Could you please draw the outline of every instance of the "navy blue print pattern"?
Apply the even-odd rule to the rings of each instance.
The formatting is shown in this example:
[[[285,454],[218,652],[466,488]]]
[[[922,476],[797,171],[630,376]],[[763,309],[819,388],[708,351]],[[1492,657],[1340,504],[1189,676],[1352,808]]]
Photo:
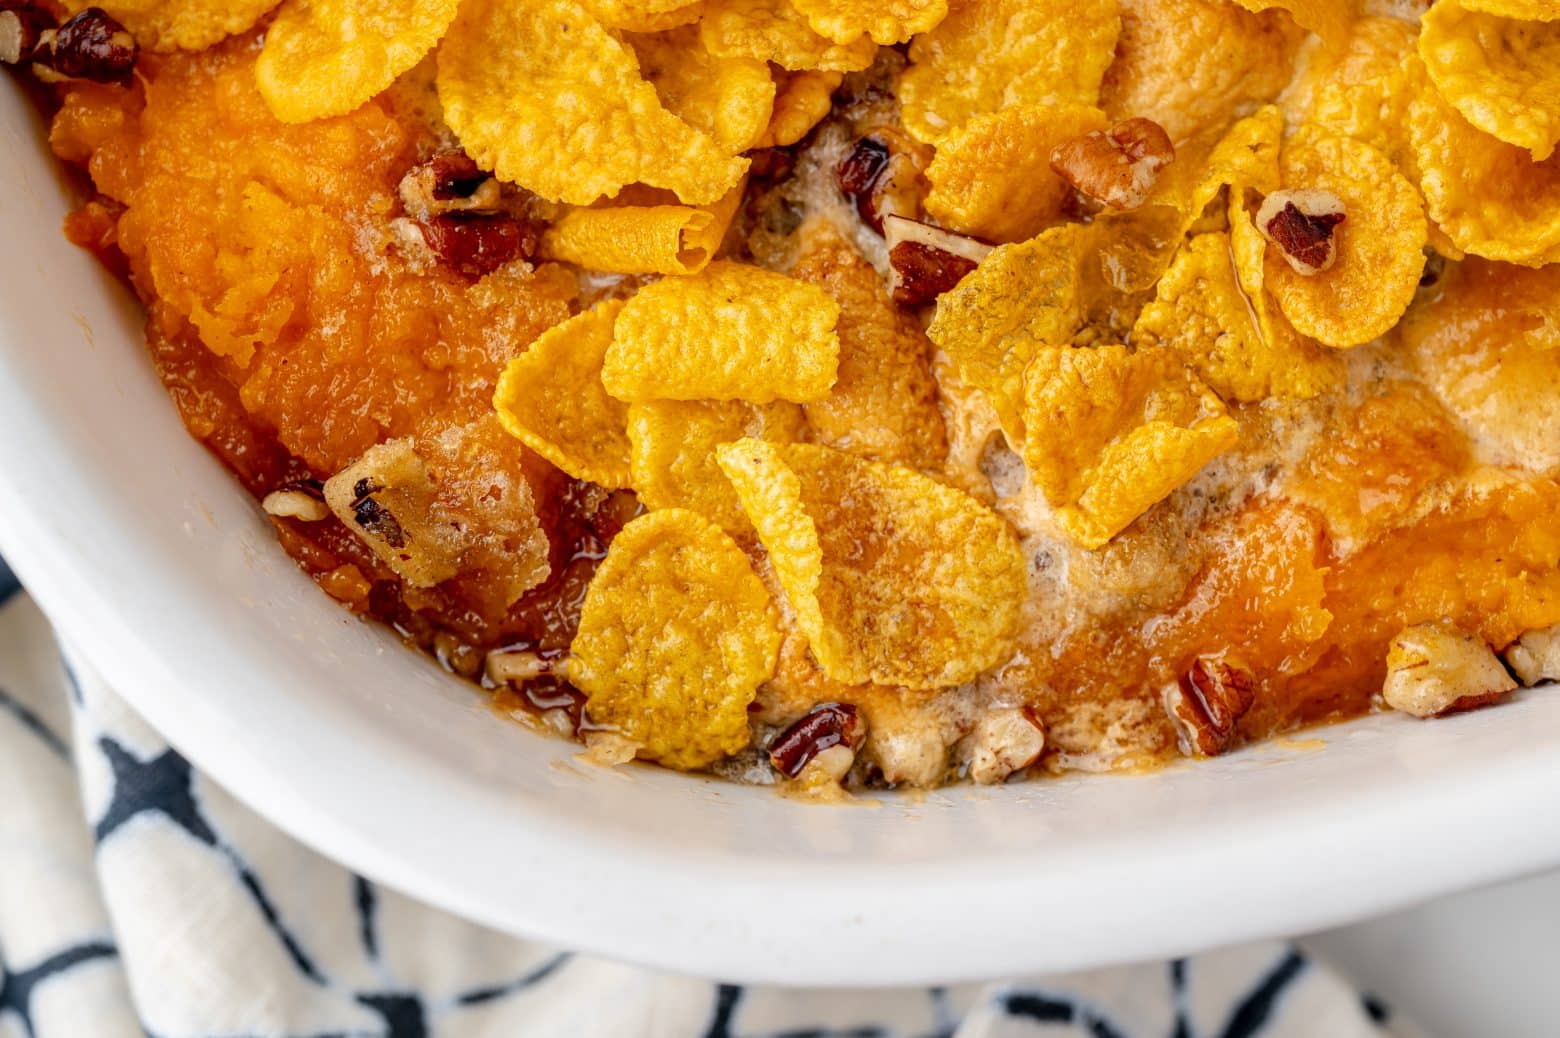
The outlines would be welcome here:
[[[95,675],[59,660],[47,674],[8,671],[8,633],[29,605],[0,565],[0,788],[55,788],[60,803],[88,807],[35,833],[49,860],[96,854],[96,866],[30,880],[68,886],[46,892],[51,903],[71,902],[73,924],[47,936],[0,931],[0,1031],[30,1038],[143,1035],[153,1038],[465,1038],[543,1035],[693,1038],[1287,1038],[1311,1033],[1288,1007],[1304,999],[1328,998],[1357,1026],[1333,1038],[1379,1037],[1392,1022],[1384,1005],[1352,990],[1287,946],[1273,945],[1156,965],[1024,981],[897,992],[786,992],[657,976],[508,938],[448,918],[316,857],[247,814],[133,715]],[[192,996],[188,986],[147,966],[154,946],[162,971],[182,953],[204,982],[226,976],[232,997]],[[1240,978],[1211,1021],[1199,983]],[[4,775],[27,760],[38,762],[27,775]]]

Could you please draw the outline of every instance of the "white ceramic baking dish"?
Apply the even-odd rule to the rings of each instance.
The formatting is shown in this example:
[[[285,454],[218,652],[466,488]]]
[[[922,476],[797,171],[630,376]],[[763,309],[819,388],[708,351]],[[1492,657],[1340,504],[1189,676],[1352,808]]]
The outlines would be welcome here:
[[[1560,695],[1528,692],[1509,705],[1430,724],[1382,715],[1324,732],[1325,746],[1280,743],[1147,776],[1080,776],[989,790],[962,789],[846,807],[803,806],[767,792],[638,767],[609,772],[574,762],[574,748],[493,717],[475,692],[329,600],[284,557],[256,506],[182,429],[143,352],[139,311],[125,291],[59,234],[67,198],[29,104],[7,87],[0,106],[0,547],[65,635],[195,764],[288,832],[365,874],[455,912],[510,931],[639,962],[733,980],[860,985],[967,979],[1181,953],[1222,942],[1329,926],[1469,885],[1560,863]]]

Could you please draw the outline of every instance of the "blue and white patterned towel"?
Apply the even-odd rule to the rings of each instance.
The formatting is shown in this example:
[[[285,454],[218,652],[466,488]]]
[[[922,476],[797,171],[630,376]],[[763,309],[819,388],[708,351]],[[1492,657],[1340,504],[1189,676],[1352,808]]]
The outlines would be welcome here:
[[[46,623],[0,561],[0,1038],[583,1038],[1050,1038],[1351,1038],[1408,1032],[1336,975],[1286,945],[1270,942],[1167,963],[992,984],[895,991],[794,991],[732,986],[629,967],[504,936],[426,907],[349,872],[287,838],[195,771],[95,676],[62,660]]]

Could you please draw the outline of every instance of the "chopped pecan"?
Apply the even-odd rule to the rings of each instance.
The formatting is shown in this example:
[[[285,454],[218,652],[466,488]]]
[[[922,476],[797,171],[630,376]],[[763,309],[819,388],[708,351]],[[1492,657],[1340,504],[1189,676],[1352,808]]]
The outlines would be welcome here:
[[[34,67],[40,79],[51,81],[78,79],[102,83],[129,84],[139,53],[135,39],[122,25],[100,8],[89,7],[68,19],[56,29],[42,31],[33,55]]]
[[[1174,161],[1175,151],[1169,136],[1159,124],[1146,118],[1131,118],[1118,123],[1106,130],[1094,131],[1067,140],[1053,150],[1050,159],[1051,168],[1079,193],[1118,211],[1136,210],[1146,202],[1161,170]]]
[[[535,226],[505,213],[452,212],[432,216],[423,221],[402,218],[391,222],[397,240],[415,267],[437,262],[468,278],[479,278],[516,259],[529,259],[535,252],[539,237]]]
[[[1560,624],[1546,628],[1530,630],[1521,635],[1519,639],[1506,649],[1505,655],[1508,665],[1525,686],[1531,687],[1546,681],[1560,681]]]
[[[1045,746],[1044,727],[1028,706],[990,710],[982,715],[968,739],[968,773],[971,780],[982,785],[998,784],[1031,765],[1038,759]]]
[[[918,207],[918,169],[908,148],[895,148],[887,131],[861,137],[835,169],[836,179],[841,192],[853,202],[862,221],[879,234],[884,234],[884,218],[915,213]]]
[[[924,305],[953,287],[993,250],[991,246],[972,238],[899,216],[888,216],[884,222],[890,264],[892,271],[890,289],[895,302],[908,307]]]
[[[1519,686],[1483,639],[1438,625],[1426,624],[1406,628],[1393,639],[1387,657],[1387,673],[1381,696],[1389,707],[1423,719],[1474,709],[1503,699]]]
[[[449,212],[497,212],[502,203],[502,190],[497,180],[480,169],[472,159],[462,151],[452,149],[440,153],[408,171],[399,183],[398,193],[407,212],[419,220]]]
[[[1235,735],[1237,722],[1252,707],[1255,696],[1254,677],[1248,670],[1223,658],[1198,656],[1175,683],[1165,689],[1164,702],[1167,713],[1176,731],[1181,752],[1188,756],[1216,756],[1229,748]]]
[[[1336,228],[1347,220],[1345,205],[1337,195],[1322,189],[1279,190],[1267,196],[1258,212],[1257,224],[1264,236],[1279,248],[1289,265],[1300,274],[1310,276],[1329,269],[1337,259]]]
[[[34,55],[45,34],[55,28],[56,22],[52,15],[37,4],[26,0],[0,0],[0,63],[15,65],[30,60]]]
[[[855,706],[848,704],[826,703],[818,706],[788,727],[772,741],[768,749],[771,761],[775,768],[789,778],[796,778],[810,761],[825,751],[842,746],[853,752],[863,739],[866,731]]]
[[[356,523],[365,531],[393,548],[403,548],[406,543],[406,537],[400,523],[390,511],[381,505],[371,497],[365,497],[353,504],[353,512]]]
[[[324,498],[323,485],[320,481],[312,479],[292,480],[267,494],[262,501],[262,508],[267,514],[281,518],[290,518],[311,522],[322,521],[331,514]]]
[[[542,677],[566,677],[570,657],[566,649],[555,648],[545,649],[530,647],[518,647],[495,650],[487,654],[484,665],[484,672],[489,681],[499,685],[508,682],[524,684]]]

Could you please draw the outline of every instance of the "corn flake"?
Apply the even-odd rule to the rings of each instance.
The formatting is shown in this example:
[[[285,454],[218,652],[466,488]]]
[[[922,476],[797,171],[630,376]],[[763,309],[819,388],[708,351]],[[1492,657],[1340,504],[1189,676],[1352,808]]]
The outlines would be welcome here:
[[[258,87],[271,111],[284,122],[300,123],[353,111],[390,86],[395,79],[418,64],[445,35],[456,15],[460,0],[287,0],[269,27],[255,70]]]
[[[1560,19],[1560,3],[1555,0],[1463,0],[1462,6],[1470,10],[1517,19],[1540,21],[1548,21]]]
[[[797,143],[831,112],[832,96],[843,80],[843,74],[838,72],[780,70],[777,74],[777,90],[770,123],[755,147],[782,147]]]
[[[948,453],[943,420],[938,404],[939,389],[929,365],[930,345],[917,320],[893,305],[878,274],[832,226],[821,219],[802,228],[803,245],[793,276],[826,290],[841,307],[837,330],[840,341],[838,376],[832,389],[823,399],[803,405],[814,441],[874,460],[894,462],[924,469],[939,467]]]
[[[835,382],[839,357],[839,339],[834,331],[840,308],[823,290],[774,272],[743,264],[716,260],[697,276],[664,279],[642,288],[624,307],[603,367],[602,381],[609,393],[620,400],[741,400],[765,404],[778,399],[805,402],[823,398]]]
[[[101,8],[124,26],[143,47],[159,52],[203,50],[230,36],[247,31],[277,4],[279,0],[100,0],[67,0],[65,7],[73,14],[93,6]]]
[[[891,45],[903,42],[938,25],[948,15],[948,0],[848,0],[842,3],[837,0],[793,0],[796,7],[806,18],[814,31],[837,44],[849,44],[865,35],[879,45]]]
[[[1359,15],[1358,0],[1237,0],[1240,5],[1250,11],[1257,12],[1275,8],[1287,11],[1298,25],[1316,34],[1330,46],[1341,46],[1348,40],[1353,23]]]
[[[696,23],[703,13],[703,3],[698,0],[597,0],[583,0],[585,6],[597,20],[609,28],[638,33],[656,33]]]
[[[1472,125],[1506,142],[1528,149],[1536,162],[1550,157],[1560,136],[1560,21],[1525,21],[1469,10],[1456,0],[1441,0],[1423,16],[1418,48],[1434,86]]]
[[[666,110],[652,85],[640,76],[636,56],[574,0],[466,0],[438,56],[438,90],[446,122],[479,165],[550,200],[584,205],[639,182],[675,191],[683,202],[696,205],[715,203],[740,181],[748,162],[724,151],[714,140]]]
[[[840,45],[814,31],[805,17],[787,0],[707,0],[706,14],[700,24],[702,41],[710,53],[725,57],[744,57],[771,62],[785,69],[848,72],[867,68],[875,58],[877,48],[870,38],[864,36]]]
[[[590,270],[609,273],[683,275],[698,273],[706,267],[722,243],[741,198],[741,184],[717,204],[705,207],[671,205],[585,207],[569,209],[548,228],[540,243],[543,257],[570,262]]]
[[[747,150],[763,134],[771,119],[776,89],[767,64],[756,59],[739,57],[716,57],[702,47],[697,27],[691,25],[659,33],[635,35],[626,38],[639,58],[641,74],[652,83],[667,110],[715,140],[724,149],[733,153]]]
[[[823,671],[834,680],[932,688],[964,683],[1010,656],[1015,649],[1026,586],[1025,559],[1009,525],[970,496],[904,467],[863,460],[823,446],[745,440],[719,448],[718,457],[769,555],[774,572]]]
[[[1335,234],[1337,259],[1329,269],[1307,276],[1291,268],[1275,245],[1267,248],[1265,279],[1284,314],[1296,330],[1329,346],[1345,348],[1369,342],[1391,330],[1413,299],[1423,270],[1423,250],[1428,240],[1428,227],[1418,193],[1381,152],[1361,141],[1315,130],[1287,144],[1282,157],[1282,184],[1289,188],[1316,188],[1331,191],[1343,201],[1348,217]]]
[[[748,437],[778,442],[793,442],[804,437],[806,424],[799,405],[783,401],[757,406],[740,401],[647,401],[629,406],[628,433],[633,487],[642,503],[653,509],[684,508],[695,511],[733,536],[751,536],[752,528],[731,485],[717,464],[717,447]]]
[[[1026,440],[1022,454],[1034,482],[1057,509],[1057,521],[1079,544],[1091,549],[1100,547],[1238,440],[1238,427],[1219,401],[1170,351],[1155,348],[1132,351],[1118,344],[1093,347],[1048,347],[1039,352],[1025,373]]]
[[[1361,139],[1397,162],[1406,148],[1403,131],[1408,99],[1408,80],[1403,60],[1415,50],[1417,35],[1415,26],[1398,18],[1369,17],[1357,21],[1344,47],[1306,47],[1298,75],[1281,100],[1286,116],[1292,125],[1315,125],[1332,132]]]
[[[1095,239],[1089,227],[1065,223],[1029,241],[999,247],[955,287],[939,297],[927,336],[952,359],[964,383],[986,394],[1011,445],[1023,442],[1023,370],[1042,348],[1068,344],[1083,321],[1084,301],[1081,297],[1081,266]]]
[[[493,403],[504,429],[572,477],[615,488],[630,486],[627,406],[607,395],[601,384],[602,361],[611,342],[614,323],[623,307],[622,300],[608,300],[542,333],[524,353],[509,362],[497,385]]]
[[[1116,0],[972,0],[956,7],[939,26],[915,38],[910,47],[910,63],[900,80],[901,117],[906,130],[923,142],[934,143],[978,115],[989,114],[1013,104],[1059,104],[1092,105],[1098,101],[1101,80],[1113,58],[1120,23]]]
[[[1070,138],[1108,127],[1106,115],[1092,106],[1019,104],[974,117],[942,139],[925,175],[932,188],[924,201],[926,211],[945,227],[998,244],[1031,238],[1057,219],[1070,187],[1049,167],[1052,150]]]
[[[1113,120],[1144,116],[1160,124],[1177,145],[1201,133],[1217,133],[1250,106],[1273,100],[1289,81],[1302,33],[1280,11],[1255,14],[1220,0],[1123,0],[1121,7],[1121,36],[1114,61],[1101,84],[1099,104]]]
[[[745,748],[751,740],[747,711],[759,685],[773,674],[781,638],[770,597],[740,548],[715,526],[691,511],[670,508],[635,518],[617,534],[586,592],[578,631],[571,646],[570,680],[586,694],[589,719],[640,745],[640,754],[676,769],[697,769]]]
[[[1259,317],[1258,307],[1267,310],[1260,279],[1251,295],[1237,274],[1231,233],[1219,232],[1196,236],[1183,248],[1158,285],[1156,298],[1144,308],[1132,333],[1134,342],[1155,341],[1173,350],[1224,400],[1254,403],[1271,395],[1311,398],[1337,383],[1336,360],[1308,346],[1284,324]],[[1257,274],[1261,277],[1261,235],[1257,235]]]
[[[1406,63],[1413,84],[1407,109],[1407,133],[1412,163],[1417,170],[1427,213],[1457,248],[1470,254],[1530,266],[1560,262],[1560,155],[1535,163],[1527,151],[1498,141],[1472,126],[1435,91],[1419,58],[1411,54]]]

